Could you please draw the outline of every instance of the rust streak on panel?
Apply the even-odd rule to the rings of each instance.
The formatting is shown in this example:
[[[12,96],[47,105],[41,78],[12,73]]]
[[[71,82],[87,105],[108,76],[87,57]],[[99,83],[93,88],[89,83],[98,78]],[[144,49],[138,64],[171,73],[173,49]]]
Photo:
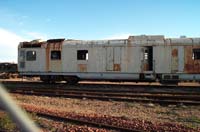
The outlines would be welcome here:
[[[199,73],[200,71],[200,60],[199,59],[195,59],[197,60],[194,60],[194,67],[195,73]],[[194,46],[193,45],[193,49],[200,49],[200,46],[198,45]]]
[[[48,73],[49,69],[49,56],[50,50],[50,46],[47,42],[46,44],[46,70]]]
[[[178,55],[178,49],[173,49],[172,51],[172,55],[173,57],[177,57]]]
[[[78,64],[78,65],[79,70],[78,68],[79,72],[87,72],[87,65],[85,64]]]
[[[177,47],[172,47],[171,56],[172,54],[171,63],[171,72],[174,73],[178,72],[178,51]]]
[[[192,73],[196,74],[194,73],[199,73],[200,71],[200,60],[196,59],[198,60],[194,60],[193,55],[193,49],[200,49],[200,46],[185,46],[185,59],[184,72],[187,73]]]
[[[149,64],[147,63],[145,63],[143,64],[144,68],[143,66],[143,71],[148,71],[149,69]]]
[[[120,64],[114,64],[114,71],[121,71],[121,67]]]
[[[189,73],[193,73],[194,71],[193,72],[194,66],[193,64],[194,62],[192,58],[192,46],[185,46],[185,58],[184,56],[185,59],[184,72]]]

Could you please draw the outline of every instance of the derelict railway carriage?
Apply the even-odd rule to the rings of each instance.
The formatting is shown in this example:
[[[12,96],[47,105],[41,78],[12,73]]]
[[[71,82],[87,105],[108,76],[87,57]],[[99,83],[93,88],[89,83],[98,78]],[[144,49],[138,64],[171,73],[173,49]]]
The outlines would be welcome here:
[[[135,81],[137,82],[144,81],[148,82],[153,81],[158,81],[162,83],[168,82],[176,83],[180,81],[200,81],[200,38],[163,38],[165,37],[160,35],[150,36],[143,35],[139,36],[131,36],[127,39],[111,40],[102,40],[92,41],[75,40],[53,39],[45,41],[41,41],[21,42],[18,47],[18,70],[22,76],[39,76],[42,81],[49,82],[61,81],[65,80],[69,83],[75,83],[81,80],[97,80],[120,81]]]

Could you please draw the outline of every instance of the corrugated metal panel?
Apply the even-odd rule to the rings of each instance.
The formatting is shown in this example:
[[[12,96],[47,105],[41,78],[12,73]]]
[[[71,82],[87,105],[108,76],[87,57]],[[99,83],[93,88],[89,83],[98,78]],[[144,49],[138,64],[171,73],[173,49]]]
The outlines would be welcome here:
[[[134,45],[144,45],[148,46],[155,45],[160,45],[158,44],[163,45],[164,43],[164,36],[162,35],[143,35],[139,36],[130,36],[129,39],[131,44]]]
[[[70,46],[70,48],[65,46],[64,48],[63,46],[62,59],[63,62],[62,63],[62,69],[63,67],[62,71],[65,72],[77,72],[77,49],[76,47],[72,48]]]
[[[51,60],[50,62],[50,66],[49,70],[52,72],[61,72],[61,71],[62,67],[61,69],[62,65],[60,60]]]
[[[114,58],[113,54],[114,52],[113,47],[106,47],[106,70],[108,71],[112,71],[113,69]]]
[[[171,69],[172,73],[174,73],[178,72],[178,51],[179,53],[178,48],[177,46],[172,46],[171,55],[172,56],[171,59]]]
[[[62,70],[62,46],[63,40],[62,42],[58,42],[52,43],[54,42],[50,43],[47,43],[46,48],[46,71],[57,72],[61,72]],[[51,52],[53,51],[60,51],[61,53],[61,57],[60,57],[61,59],[56,60],[52,60],[51,57]]]
[[[185,46],[184,51],[185,49],[185,54],[184,58],[185,56],[184,60],[185,58],[184,72],[187,73],[199,73],[200,71],[200,60],[197,58],[196,60],[193,52],[194,49],[200,49],[200,46],[196,46],[196,45],[194,46]]]
[[[121,47],[115,47],[114,50],[114,69],[112,70],[117,71],[121,71]]]
[[[87,64],[78,64],[78,72],[87,72]]]
[[[183,72],[184,70],[184,47],[183,46],[179,46],[178,49],[178,70],[179,72]]]
[[[169,46],[154,46],[153,53],[153,57],[155,61],[154,60],[155,72],[158,73],[171,73],[171,47]]]
[[[172,45],[175,44],[192,44],[193,43],[192,39],[188,38],[173,38],[175,39],[171,39],[171,43]]]
[[[184,72],[189,73],[193,73],[193,68],[194,70],[193,64],[194,62],[192,58],[192,50],[193,46],[185,46],[184,49],[185,52],[184,57],[185,63],[184,68]]]

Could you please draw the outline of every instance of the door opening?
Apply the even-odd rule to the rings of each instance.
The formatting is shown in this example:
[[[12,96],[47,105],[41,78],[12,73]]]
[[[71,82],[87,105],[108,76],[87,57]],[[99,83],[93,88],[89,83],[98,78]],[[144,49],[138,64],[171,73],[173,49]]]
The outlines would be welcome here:
[[[145,48],[144,46],[143,57],[143,63],[144,61],[143,66],[143,71],[152,71],[153,69],[153,50],[152,46],[146,46]]]

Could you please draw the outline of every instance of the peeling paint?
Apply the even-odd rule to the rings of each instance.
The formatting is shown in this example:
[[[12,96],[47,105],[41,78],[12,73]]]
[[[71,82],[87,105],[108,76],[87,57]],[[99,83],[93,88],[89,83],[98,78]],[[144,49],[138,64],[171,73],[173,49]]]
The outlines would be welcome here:
[[[81,72],[87,72],[87,64],[78,64],[78,71]]]
[[[117,71],[121,71],[121,67],[120,64],[114,64],[114,69],[112,70]]]

